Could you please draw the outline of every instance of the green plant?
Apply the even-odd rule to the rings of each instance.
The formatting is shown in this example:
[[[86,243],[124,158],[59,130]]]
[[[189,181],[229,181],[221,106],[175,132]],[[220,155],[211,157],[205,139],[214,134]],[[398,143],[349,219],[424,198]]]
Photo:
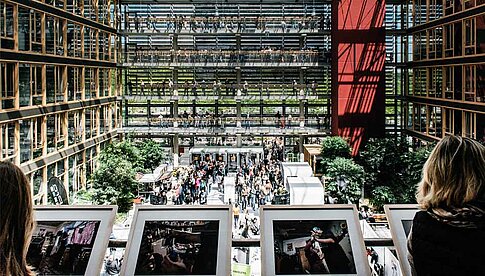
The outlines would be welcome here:
[[[160,143],[157,142],[151,139],[147,139],[137,145],[137,146],[141,155],[141,158],[143,162],[143,168],[151,172],[156,168],[164,161],[165,157],[165,153]]]
[[[365,195],[369,195],[370,202],[378,209],[381,210],[384,204],[395,203],[411,203],[415,202],[415,196],[416,186],[421,178],[421,171],[424,163],[428,157],[432,146],[412,151],[410,143],[403,137],[399,136],[393,136],[384,138],[370,139],[357,158],[357,162],[364,168],[365,187],[364,185]]]
[[[327,192],[329,192],[332,197],[336,197],[339,203],[346,203],[349,201],[357,204],[362,195],[361,193],[364,177],[364,170],[361,166],[357,164],[351,159],[338,157],[331,161],[328,165],[326,176],[328,180],[325,188]],[[345,187],[339,187],[339,181],[344,182],[341,184],[345,184]]]
[[[345,139],[341,137],[337,136],[330,136],[324,138],[321,145],[321,152],[322,160],[321,165],[322,167],[320,171],[326,172],[330,162],[332,162],[335,158],[339,157],[346,158],[351,158],[351,148]]]
[[[117,204],[119,212],[127,212],[131,207],[133,199],[137,189],[137,183],[135,179],[135,171],[131,163],[122,157],[111,154],[106,154],[104,162],[102,162],[92,175],[89,181],[92,185],[92,195],[93,201],[97,204]]]

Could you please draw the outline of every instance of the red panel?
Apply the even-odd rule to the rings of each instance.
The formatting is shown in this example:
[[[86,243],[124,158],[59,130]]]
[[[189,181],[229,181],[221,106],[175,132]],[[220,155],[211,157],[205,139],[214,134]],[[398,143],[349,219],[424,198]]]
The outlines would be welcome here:
[[[385,72],[384,68],[385,54],[385,34],[383,23],[385,12],[384,2],[373,0],[344,0],[340,1],[334,0],[333,5],[333,24],[339,26],[332,33],[332,46],[335,50],[332,60],[332,84],[333,118],[332,132],[336,135],[348,137],[353,148],[353,154],[357,154],[359,149],[366,139],[383,135],[385,128]]]

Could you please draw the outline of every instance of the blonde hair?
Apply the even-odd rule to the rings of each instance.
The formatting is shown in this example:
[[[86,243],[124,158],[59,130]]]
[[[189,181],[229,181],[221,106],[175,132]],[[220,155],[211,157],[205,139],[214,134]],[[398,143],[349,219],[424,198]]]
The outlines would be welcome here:
[[[9,162],[0,161],[0,275],[17,276],[30,275],[34,275],[28,266],[26,258],[31,237],[34,222],[33,217],[32,197],[28,180],[21,170],[15,165]]]
[[[485,200],[485,147],[476,141],[469,138],[465,138],[457,136],[445,136],[436,146],[431,153],[424,166],[422,179],[418,186],[417,201],[422,209],[426,209],[440,206],[461,207],[465,204],[475,200]]]

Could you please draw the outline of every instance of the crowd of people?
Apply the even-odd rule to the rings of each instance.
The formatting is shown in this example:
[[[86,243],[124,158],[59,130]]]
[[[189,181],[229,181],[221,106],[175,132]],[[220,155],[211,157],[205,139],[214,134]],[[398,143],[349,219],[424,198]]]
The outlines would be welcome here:
[[[223,113],[219,111],[219,114],[210,113],[207,111],[204,113],[196,113],[198,112],[190,113],[186,111],[179,115],[178,118],[174,118],[169,115],[159,115],[158,120],[159,118],[160,127],[173,127],[177,121],[177,127],[190,128],[188,127],[199,128],[223,128],[226,126],[237,126],[238,119],[234,116],[229,116],[225,117]],[[275,123],[271,124],[264,124],[264,126],[273,126],[279,128],[284,128],[299,127],[301,119],[298,117],[294,117],[290,114],[283,116],[279,111],[275,114],[273,119],[266,119]],[[251,117],[251,114],[247,113],[240,118],[240,127],[243,128],[248,129],[252,126],[259,126],[263,125],[260,117]],[[317,122],[317,127],[321,128],[321,120],[318,116],[313,123]]]
[[[162,32],[160,33],[173,32],[212,33],[223,32],[241,33],[248,32],[260,32],[264,33],[269,31],[292,32],[330,30],[331,24],[330,16],[318,16],[314,15],[298,16],[285,16],[271,17],[255,16],[251,17],[245,16],[207,16],[198,17],[178,15],[172,13],[167,16],[152,13],[144,14],[132,13],[126,12],[124,17],[126,31],[147,32]]]
[[[315,80],[303,82],[299,82],[295,79],[290,83],[279,83],[281,84],[258,82],[260,83],[248,83],[248,81],[242,81],[238,83],[234,80],[225,79],[224,84],[220,79],[215,80],[211,83],[204,80],[198,81],[194,78],[192,81],[186,80],[180,83],[176,83],[171,79],[164,79],[161,81],[154,81],[146,82],[143,80],[134,84],[130,79],[127,84],[128,95],[139,95],[143,96],[150,95],[163,96],[172,95],[176,89],[179,96],[187,97],[190,95],[195,97],[202,96],[234,97],[240,93],[241,96],[245,96],[252,95],[256,92],[260,97],[265,96],[270,97],[276,90],[278,94],[290,96],[316,96],[318,91],[319,84]]]
[[[157,46],[148,45],[146,46],[137,46],[130,52],[130,60],[134,63],[235,63],[239,64],[260,62],[281,63],[302,63],[329,62],[331,57],[331,53],[329,49],[325,48],[322,49],[310,48],[305,47],[300,49],[286,49],[283,47],[261,47],[258,49],[224,49],[217,47],[198,49],[161,49]]]

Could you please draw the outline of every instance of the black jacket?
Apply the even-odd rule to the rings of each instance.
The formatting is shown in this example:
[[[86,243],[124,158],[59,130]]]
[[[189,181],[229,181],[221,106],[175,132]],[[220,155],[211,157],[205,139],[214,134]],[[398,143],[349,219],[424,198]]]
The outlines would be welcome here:
[[[425,211],[420,211],[415,216],[413,221],[412,232],[409,242],[410,258],[417,276],[422,276],[437,275],[441,276],[450,275],[464,275],[468,276],[479,275],[485,275],[485,229],[481,228],[465,228],[453,226],[440,222],[432,217]]]

